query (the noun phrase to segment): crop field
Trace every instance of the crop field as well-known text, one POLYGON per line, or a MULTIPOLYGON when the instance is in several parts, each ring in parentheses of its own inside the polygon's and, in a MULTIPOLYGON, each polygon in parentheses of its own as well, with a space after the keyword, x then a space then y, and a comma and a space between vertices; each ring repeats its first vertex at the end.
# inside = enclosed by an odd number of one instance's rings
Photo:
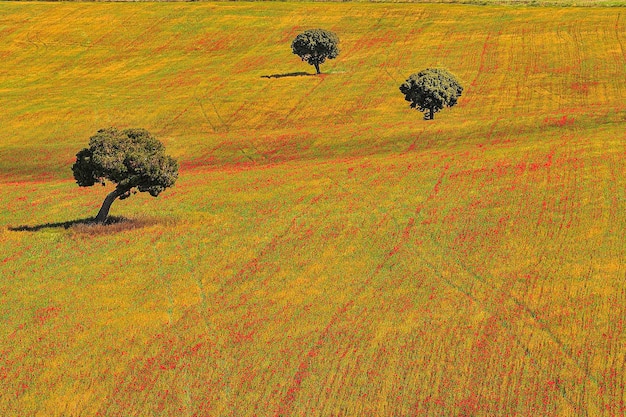
POLYGON ((623 416, 626 412, 626 8, 481 6, 438 4, 290 3, 0 3, 0 8, 0 395, 0 416, 394 417, 423 416, 623 416), (155 199, 142 193, 114 204, 111 213, 123 220, 111 226, 86 226, 112 187, 77 187, 70 169, 76 154, 100 127, 146 127, 181 162, 179 182, 155 199), (426 67, 444 67, 457 75, 465 89, 458 105, 427 121, 409 106, 397 88, 410 74, 426 67), (291 40, 303 30, 319 26, 336 32, 341 40, 339 58, 323 63, 321 76, 291 53, 291 40))

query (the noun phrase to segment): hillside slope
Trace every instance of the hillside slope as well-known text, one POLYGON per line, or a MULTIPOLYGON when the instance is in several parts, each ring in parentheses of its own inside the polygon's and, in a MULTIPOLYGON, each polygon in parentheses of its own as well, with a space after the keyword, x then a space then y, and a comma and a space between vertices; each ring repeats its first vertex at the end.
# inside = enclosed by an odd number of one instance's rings
POLYGON ((620 9, 513 8, 441 5, 242 3, 78 4, 3 3, 0 9, 0 125, 0 341, 0 414, 4 416, 159 416, 616 416, 625 413, 626 342, 624 140, 626 55, 622 47, 626 26, 620 9), (142 126, 156 134, 181 161, 180 182, 156 199, 140 194, 113 206, 112 213, 132 220, 115 229, 65 225, 95 214, 107 189, 79 189, 69 177, 73 156, 98 128, 142 126), (459 105, 426 122, 404 102, 397 86, 412 72, 428 66, 446 66, 467 86, 459 105), (290 53, 289 42, 302 29, 320 26, 340 34, 342 55, 322 66, 324 76, 292 75, 313 70, 290 53))

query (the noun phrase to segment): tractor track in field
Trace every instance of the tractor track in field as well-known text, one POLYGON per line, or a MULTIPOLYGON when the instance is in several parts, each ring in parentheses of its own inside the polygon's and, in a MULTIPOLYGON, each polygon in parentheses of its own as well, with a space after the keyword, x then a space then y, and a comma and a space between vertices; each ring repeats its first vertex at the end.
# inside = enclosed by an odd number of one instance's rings
POLYGON ((423 202, 418 205, 402 230, 399 242, 392 248, 388 251, 383 259, 376 267, 372 275, 367 278, 363 285, 363 288, 367 287, 375 277, 389 261, 395 255, 406 245, 417 220, 421 217, 423 209, 429 202, 437 197, 443 181, 449 169, 449 165, 445 165, 442 170, 430 193, 423 202))
POLYGON ((545 181, 546 185, 543 195, 537 221, 534 227, 534 236, 540 239, 540 226, 544 223, 554 224, 553 219, 555 215, 558 215, 558 225, 553 232, 543 236, 543 241, 552 241, 557 237, 563 237, 560 241, 562 246, 569 229, 574 219, 573 216, 575 212, 574 207, 575 197, 578 192, 577 177, 569 170, 558 169, 557 163, 558 159, 557 155, 569 155, 568 150, 569 135, 565 135, 562 139, 561 143, 551 148, 545 162, 540 164, 535 164, 537 168, 537 172, 546 171, 545 181), (555 187, 559 187, 559 193, 554 192, 555 187), (569 216, 569 221, 565 221, 569 216))
MULTIPOLYGON (((607 217, 607 223, 610 225, 618 224, 618 217, 620 201, 624 201, 624 190, 617 187, 618 182, 617 165, 615 161, 615 157, 608 158, 608 165, 610 172, 611 180, 607 182, 607 186, 605 194, 605 198, 609 203, 609 213, 607 217), (617 198, 621 191, 622 195, 622 199, 617 198)), ((606 227, 603 238, 606 241, 610 234, 615 232, 611 227, 606 227)), ((617 273, 619 276, 623 276, 623 263, 619 263, 617 273)), ((618 230, 622 231, 622 235, 624 232, 624 228, 619 228, 618 230)), ((619 241, 625 242, 626 239, 619 239, 619 241)))
MULTIPOLYGON (((244 99, 242 103, 227 118, 223 116, 216 106, 215 101, 209 94, 209 87, 205 87, 201 97, 198 93, 198 89, 202 86, 198 85, 194 90, 191 107, 194 101, 199 107, 204 118, 209 124, 214 133, 229 132, 233 124, 237 119, 240 113, 250 106, 252 100, 248 99, 244 99), (202 99, 208 100, 219 123, 212 121, 208 111, 205 108, 202 99)), ((298 110, 302 102, 306 100, 314 90, 318 88, 324 78, 320 77, 320 82, 316 85, 292 107, 284 117, 277 120, 278 125, 274 127, 283 127, 284 123, 298 110)), ((275 35, 274 33, 269 33, 258 42, 258 46, 250 50, 245 54, 241 56, 241 61, 250 56, 257 56, 256 49, 260 47, 275 35)), ((262 97, 267 90, 272 86, 273 82, 265 82, 262 86, 255 91, 254 97, 262 97)), ((227 83, 226 78, 218 85, 212 85, 211 90, 216 91, 223 90, 227 83)), ((242 152, 247 159, 253 160, 242 151, 242 152)), ((220 143, 214 150, 222 146, 220 143)))
MULTIPOLYGON (((573 181, 571 175, 557 180, 549 174, 554 174, 554 170, 550 167, 547 167, 548 172, 547 185, 542 203, 542 207, 540 212, 538 221, 535 228, 537 237, 539 234, 539 226, 544 223, 548 223, 552 226, 543 239, 545 241, 552 241, 558 237, 561 246, 564 244, 565 236, 563 236, 566 216, 572 211, 566 211, 567 207, 559 211, 559 205, 566 205, 561 203, 564 196, 568 196, 568 202, 574 202, 567 192, 567 188, 573 181), (558 224, 553 221, 556 216, 559 216, 558 224), (554 188, 558 188, 555 193, 554 188)), ((551 150, 550 155, 556 155, 556 148, 551 150)), ((554 158, 554 156, 549 159, 550 164, 554 158)))
MULTIPOLYGON (((35 49, 39 49, 41 47, 47 50, 50 44, 41 40, 41 32, 39 31, 36 32, 32 30, 28 30, 26 33, 26 42, 35 47, 35 49)), ((59 18, 59 21, 64 21, 68 19, 68 18, 76 13, 74 10, 70 12, 65 14, 59 18)), ((78 16, 81 16, 87 13, 86 9, 85 11, 79 13, 78 16)), ((26 19, 26 21, 31 21, 33 17, 26 19)))
MULTIPOLYGON (((468 98, 480 93, 486 83, 485 76, 489 75, 492 63, 491 61, 494 60, 498 53, 497 49, 499 45, 499 39, 504 26, 503 18, 505 17, 505 13, 502 13, 498 19, 493 19, 499 23, 496 25, 487 33, 479 59, 477 73, 466 89, 465 94, 468 98), (491 56, 493 53, 494 57, 491 56)), ((465 104, 466 106, 470 104, 468 99, 466 99, 465 104)))
POLYGON ((171 15, 168 15, 157 20, 152 24, 148 26, 138 35, 133 39, 124 45, 122 49, 127 50, 131 50, 136 49, 138 42, 143 38, 150 34, 153 30, 163 26, 162 23, 166 21, 171 18, 171 15))
MULTIPOLYGON (((338 308, 324 328, 319 333, 317 337, 308 350, 305 356, 300 362, 293 376, 288 384, 287 392, 281 398, 273 415, 278 416, 286 416, 290 415, 291 406, 295 400, 300 389, 303 381, 307 377, 309 367, 325 344, 330 331, 341 318, 351 307, 354 302, 350 301, 338 308)), ((215 296, 215 301, 224 300, 224 295, 231 292, 233 287, 243 283, 247 277, 253 277, 259 270, 259 262, 275 251, 280 242, 294 230, 299 219, 306 216, 308 211, 304 210, 294 216, 286 227, 281 231, 273 236, 270 241, 266 244, 233 275, 222 284, 215 296)), ((198 282, 199 290, 203 293, 202 301, 205 306, 205 311, 199 311, 208 331, 211 327, 205 313, 208 303, 204 294, 202 283, 198 282)), ((246 288, 246 293, 253 292, 255 288, 264 285, 264 281, 256 280, 251 288, 246 288)), ((327 190, 311 199, 309 207, 330 191, 327 190)), ((220 306, 227 308, 229 306, 220 306)))
POLYGON ((207 122, 211 127, 214 133, 226 132, 230 131, 230 125, 225 122, 222 118, 219 112, 212 99, 205 95, 204 99, 208 100, 219 122, 220 123, 213 123, 210 118, 207 111, 204 106, 202 102, 198 97, 193 97, 200 109, 202 114, 207 122))
MULTIPOLYGON (((269 242, 264 245, 257 251, 256 255, 247 261, 229 278, 222 284, 219 292, 224 293, 228 292, 232 287, 245 281, 245 277, 254 275, 258 270, 258 263, 264 258, 275 251, 278 245, 290 232, 296 228, 298 220, 306 216, 309 210, 303 210, 292 216, 287 226, 277 233, 273 235, 269 242)), ((310 199, 308 209, 331 190, 327 190, 310 199)))
MULTIPOLYGON (((552 375, 542 367, 530 349, 527 343, 524 343, 518 335, 509 327, 508 322, 498 311, 498 306, 491 307, 486 304, 485 301, 474 296, 472 289, 466 289, 464 285, 460 285, 445 277, 440 268, 426 258, 423 254, 419 254, 419 259, 433 272, 440 282, 465 296, 481 309, 496 319, 498 324, 515 342, 518 347, 523 351, 533 367, 539 372, 545 374, 549 379, 552 375)), ((578 408, 562 386, 559 391, 564 400, 574 409, 578 408)), ((482 282, 469 268, 465 271, 477 281, 482 282)), ((502 296, 507 296, 503 292, 502 296)), ((588 415, 585 411, 584 416, 588 415)))
MULTIPOLYGON (((274 416, 285 415, 289 405, 294 401, 294 397, 301 384, 302 380, 306 375, 306 371, 310 365, 310 362, 319 352, 332 327, 338 323, 341 317, 354 307, 359 298, 357 297, 346 302, 338 309, 309 351, 306 358, 302 361, 298 370, 294 376, 289 389, 286 395, 282 400, 274 416)), ((408 221, 403 230, 399 242, 386 254, 381 262, 377 265, 372 273, 363 281, 357 294, 363 293, 371 284, 372 280, 378 275, 383 268, 397 252, 401 246, 405 245, 409 234, 415 223, 414 217, 411 217, 408 221)), ((419 216, 426 203, 436 197, 443 179, 449 167, 445 166, 426 200, 415 209, 415 216, 419 216)), ((369 318, 376 313, 376 309, 368 308, 360 314, 356 322, 367 322, 369 318)), ((399 224, 395 216, 391 215, 394 222, 399 226, 399 224)), ((373 207, 380 212, 380 209, 375 205, 373 207)), ((399 281, 396 286, 402 285, 399 281)))
POLYGON ((626 50, 625 50, 621 35, 620 34, 620 21, 622 16, 622 12, 620 10, 617 15, 615 26, 615 36, 618 42, 620 49, 620 50, 624 63, 626 63, 626 50))
MULTIPOLYGON (((251 99, 244 99, 242 103, 238 106, 232 114, 230 114, 226 120, 223 119, 214 102, 214 100, 209 97, 208 92, 209 88, 207 87, 204 92, 203 97, 209 100, 210 103, 223 128, 226 132, 230 131, 231 127, 241 112, 250 106, 251 99)), ((263 38, 259 39, 258 46, 254 47, 244 55, 242 55, 241 60, 243 60, 249 56, 261 55, 255 51, 259 48, 271 38, 273 34, 269 33, 263 38)), ((195 100, 200 106, 205 119, 209 122, 215 133, 219 128, 210 121, 206 112, 197 94, 197 86, 193 95, 195 100)), ((263 96, 265 92, 269 89, 271 83, 265 83, 262 87, 257 90, 254 95, 256 97, 263 96)), ((222 90, 226 84, 225 80, 218 86, 213 88, 214 91, 222 90)))
POLYGON ((37 50, 41 47, 45 49, 48 49, 48 45, 40 39, 40 32, 36 32, 30 31, 26 34, 26 41, 33 46, 37 50))
MULTIPOLYGON (((492 302, 486 304, 485 300, 477 298, 473 292, 445 277, 440 268, 426 258, 423 253, 418 256, 443 284, 465 295, 489 314, 495 317, 500 327, 504 329, 528 358, 530 362, 537 371, 551 377, 550 373, 545 370, 530 347, 510 327, 507 320, 503 316, 503 304, 499 307, 492 302)), ((564 355, 570 359, 584 376, 597 386, 597 380, 573 358, 572 354, 565 349, 562 341, 551 332, 528 306, 509 293, 513 283, 509 283, 509 290, 503 289, 497 290, 494 285, 487 285, 487 280, 476 273, 459 259, 454 252, 446 249, 438 243, 434 236, 429 235, 432 243, 451 255, 458 267, 465 271, 473 280, 481 285, 490 289, 490 294, 494 299, 509 299, 515 307, 525 312, 536 324, 537 329, 548 334, 564 355)), ((338 310, 312 347, 294 376, 288 392, 281 402, 280 406, 274 415, 283 415, 293 401, 310 364, 310 359, 316 356, 331 326, 338 321, 340 316, 354 307, 355 300, 350 300, 338 310)), ((399 242, 390 250, 360 288, 364 289, 371 285, 372 280, 401 248, 406 245, 411 245, 409 239, 415 224, 427 202, 436 197, 448 168, 445 166, 429 196, 415 210, 414 217, 410 218, 402 232, 399 242)), ((564 386, 558 386, 559 393, 572 409, 581 411, 583 417, 588 415, 586 408, 581 410, 568 394, 564 386)), ((370 316, 375 313, 375 309, 370 309, 359 316, 358 322, 366 322, 370 316)))
MULTIPOLYGON (((274 414, 274 417, 287 416, 291 415, 290 408, 291 404, 294 402, 303 380, 307 375, 308 369, 314 359, 319 353, 332 328, 336 325, 345 314, 355 306, 355 299, 351 299, 343 304, 335 313, 327 325, 320 333, 318 337, 302 361, 292 379, 286 394, 282 398, 278 407, 274 414)), ((371 283, 374 278, 397 252, 401 246, 404 246, 411 230, 415 223, 413 216, 408 221, 404 229, 399 243, 387 253, 382 261, 378 264, 374 270, 361 285, 360 290, 356 293, 362 293, 371 283)), ((440 175, 426 200, 415 209, 415 217, 418 217, 426 203, 436 197, 449 166, 445 165, 440 175)), ((357 321, 362 322, 366 321, 369 316, 375 312, 375 309, 369 309, 360 315, 357 321)), ((393 220, 398 224, 397 219, 392 215, 393 220)), ((339 186, 339 184, 335 182, 335 186, 339 186)))
MULTIPOLYGON (((575 356, 571 348, 566 345, 529 306, 508 291, 500 291, 488 282, 496 282, 495 277, 489 275, 483 277, 463 262, 455 251, 443 246, 437 237, 431 234, 427 234, 429 241, 443 253, 449 256, 442 256, 443 259, 452 259, 459 268, 467 273, 476 286, 477 283, 483 288, 487 289, 488 296, 479 298, 475 297, 472 290, 465 289, 463 285, 456 284, 442 274, 436 266, 437 262, 430 262, 423 253, 418 256, 422 259, 445 284, 469 297, 486 312, 496 317, 499 324, 524 350, 537 368, 541 369, 531 350, 509 326, 503 314, 497 310, 505 305, 504 299, 512 304, 511 311, 520 311, 534 323, 533 327, 546 335, 568 361, 571 367, 584 376, 585 380, 590 382, 599 390, 598 376, 593 375, 588 366, 583 365, 575 356), (488 299, 498 300, 498 293, 505 298, 500 302, 500 306, 492 305, 493 301, 485 303, 488 299)), ((576 409, 578 408, 566 392, 565 387, 560 387, 561 396, 576 409)), ((582 410, 584 416, 588 415, 587 410, 582 410)))
POLYGON ((423 127, 420 131, 415 134, 415 138, 408 147, 404 150, 400 152, 400 155, 406 155, 406 154, 415 150, 418 148, 418 142, 423 142, 428 139, 423 137, 424 134, 426 130, 426 127, 423 127))
MULTIPOLYGON (((597 388, 599 387, 597 376, 593 375, 587 366, 583 366, 574 356, 571 348, 566 347, 564 343, 537 315, 529 306, 510 293, 513 283, 508 283, 509 290, 503 287, 499 289, 488 283, 489 278, 495 282, 495 278, 481 276, 459 258, 455 251, 445 247, 431 234, 426 234, 429 241, 443 253, 447 253, 454 263, 470 277, 474 284, 487 291, 488 296, 477 298, 471 288, 467 289, 464 285, 456 283, 445 276, 437 265, 429 260, 422 252, 417 255, 443 284, 465 295, 484 311, 496 318, 499 325, 515 342, 519 349, 523 351, 535 369, 548 377, 553 377, 542 365, 537 352, 521 339, 504 317, 506 311, 522 311, 530 323, 534 323, 533 328, 546 335, 568 361, 571 367, 597 388), (495 300, 501 299, 500 307, 493 301, 486 302, 489 297, 495 300), (508 309, 504 307, 507 302, 511 306, 508 309)), ((445 166, 427 198, 415 210, 414 214, 407 222, 401 232, 398 243, 388 251, 370 276, 363 282, 362 289, 367 288, 388 262, 405 246, 412 246, 411 237, 426 204, 437 196, 449 166, 445 166)), ((588 409, 580 409, 567 391, 565 386, 557 384, 559 394, 572 409, 579 411, 581 416, 588 416, 588 409)), ((342 307, 344 312, 351 308, 355 304, 353 299, 342 307)), ((371 312, 360 315, 359 321, 366 321, 371 312)), ((298 373, 293 380, 298 381, 298 373)))
MULTIPOLYGON (((287 391, 281 399, 273 415, 278 416, 285 416, 290 415, 291 406, 294 402, 304 380, 307 376, 309 369, 325 344, 329 334, 345 314, 355 306, 355 299, 351 299, 339 306, 329 321, 309 348, 290 381, 287 391)), ((273 253, 280 242, 293 231, 299 218, 305 217, 307 212, 303 211, 293 217, 289 223, 281 232, 274 235, 269 242, 260 249, 255 256, 248 261, 229 279, 222 286, 214 298, 219 299, 226 293, 230 292, 233 287, 244 282, 245 277, 254 275, 258 270, 257 266, 262 259, 273 253)), ((384 265, 394 254, 393 249, 376 268, 372 275, 365 280, 361 286, 363 290, 370 284, 373 277, 378 274, 384 265)), ((448 167, 446 166, 436 182, 427 201, 437 194, 448 167)), ((346 190, 347 195, 352 195, 342 185, 328 176, 324 175, 338 190, 346 190)), ((406 237, 407 231, 415 224, 410 219, 403 233, 403 239, 406 237)), ((259 281, 251 288, 247 288, 245 292, 250 292, 263 283, 259 281)), ((208 320, 201 311, 207 330, 211 328, 208 320)), ((311 199, 317 200, 331 191, 330 189, 311 199)), ((426 201, 416 208, 416 216, 420 213, 426 201)), ((201 302, 206 306, 208 302, 204 293, 201 302)), ((202 282, 198 282, 199 291, 203 292, 202 282)), ((363 314, 360 320, 364 320, 367 314, 363 314)), ((375 209, 379 209, 374 205, 369 204, 375 209)), ((392 215, 397 225, 397 219, 392 215)), ((368 314, 374 314, 373 310, 368 314)))
POLYGON ((90 49, 95 48, 99 48, 98 44, 99 45, 108 37, 113 34, 118 34, 120 30, 115 30, 119 27, 123 28, 126 33, 129 31, 126 27, 126 24, 131 21, 135 20, 136 16, 137 16, 137 12, 131 14, 125 19, 121 21, 119 25, 115 28, 111 29, 102 35, 97 39, 89 44, 88 48, 90 49))
MULTIPOLYGON (((389 63, 392 47, 387 47, 385 56, 380 64, 376 67, 378 73, 375 77, 375 81, 367 82, 368 86, 363 94, 356 99, 344 102, 348 104, 348 109, 337 110, 336 114, 340 117, 347 117, 350 121, 354 122, 355 120, 353 115, 361 111, 372 107, 372 102, 376 108, 376 101, 387 94, 373 94, 381 89, 381 85, 376 80, 386 79, 385 85, 392 86, 399 86, 401 82, 394 77, 389 70, 389 63)), ((385 36, 374 39, 393 45, 397 44, 401 36, 394 32, 390 34, 388 30, 380 34, 385 36)), ((360 44, 365 43, 378 33, 376 27, 370 30, 367 35, 357 42, 360 44)))
MULTIPOLYGON (((190 108, 194 103, 199 107, 202 114, 214 133, 229 132, 233 124, 241 112, 249 106, 251 101, 246 99, 238 106, 232 114, 225 118, 217 107, 214 99, 210 94, 208 86, 204 87, 203 95, 198 94, 199 89, 203 86, 200 84, 195 87, 192 99, 190 105, 186 109, 190 108), (217 122, 213 121, 203 103, 203 100, 207 100, 210 104, 214 113, 217 118, 217 122)), ((268 82, 255 92, 255 97, 262 96, 269 88, 272 84, 268 82)), ((218 85, 213 85, 211 88, 212 91, 222 91, 227 84, 227 80, 225 79, 218 85)), ((254 55, 254 49, 243 56, 242 59, 250 55, 254 55)), ((264 40, 270 39, 271 35, 267 35, 264 40)), ((224 145, 219 144, 213 151, 224 145)), ((248 159, 250 158, 246 155, 248 159)))
MULTIPOLYGON (((553 377, 541 364, 536 355, 532 350, 511 327, 508 320, 504 316, 506 311, 504 301, 509 299, 513 304, 512 311, 521 310, 530 318, 534 328, 547 335, 553 342, 565 357, 569 359, 585 378, 599 388, 598 380, 591 372, 577 361, 570 349, 566 348, 564 344, 537 316, 527 305, 508 292, 504 291, 498 291, 494 285, 489 285, 486 278, 481 276, 461 261, 454 251, 441 246, 435 237, 430 235, 432 244, 451 256, 457 266, 467 273, 474 283, 488 289, 489 297, 483 297, 479 298, 474 295, 474 286, 470 289, 466 289, 464 285, 460 285, 445 277, 435 263, 431 262, 421 253, 417 256, 432 270, 442 283, 466 296, 474 303, 487 313, 496 318, 499 325, 515 342, 525 353, 534 367, 540 372, 545 374, 549 379, 553 377), (495 300, 500 299, 500 304, 496 306, 494 301, 487 301, 487 298, 495 300)), ((574 410, 581 411, 568 394, 564 386, 559 386, 559 392, 561 396, 574 410)), ((587 409, 582 409, 582 416, 588 416, 587 409)))
POLYGON ((289 123, 289 119, 296 114, 303 111, 307 107, 302 104, 308 101, 307 100, 324 82, 326 75, 322 74, 322 76, 318 77, 318 82, 302 96, 300 98, 296 103, 284 116, 277 119, 276 123, 273 127, 273 129, 277 129, 289 123))
MULTIPOLYGON (((38 50, 41 46, 44 50, 48 50, 50 46, 62 46, 75 45, 86 46, 81 43, 75 42, 76 43, 68 42, 46 42, 41 39, 41 31, 37 31, 29 30, 26 35, 26 39, 28 43, 32 45, 38 50)), ((80 12, 72 11, 60 17, 58 21, 64 21, 71 18, 74 19, 79 18, 84 15, 88 12, 87 10, 80 12)))
MULTIPOLYGON (((574 69, 575 67, 576 80, 576 84, 581 85, 581 86, 586 84, 587 80, 582 71, 584 70, 583 65, 584 59, 581 49, 584 45, 583 38, 581 35, 581 27, 580 22, 577 22, 565 28, 560 25, 557 25, 556 31, 559 38, 563 40, 566 45, 570 45, 571 47, 565 49, 573 51, 573 59, 567 60, 563 62, 570 63, 574 69)), ((587 95, 584 95, 584 106, 588 106, 589 102, 587 95)), ((561 102, 561 94, 558 94, 559 100, 561 102)))
MULTIPOLYGON (((275 234, 271 240, 262 249, 258 251, 258 255, 253 258, 249 261, 232 277, 223 284, 227 287, 231 287, 237 283, 241 282, 253 263, 255 264, 275 249, 278 243, 294 229, 298 220, 303 217, 308 213, 304 211, 291 218, 288 226, 283 229, 280 233, 275 234)), ((420 211, 422 210, 427 201, 431 200, 437 193, 448 168, 446 165, 434 186, 433 190, 424 202, 417 207, 415 216, 419 216, 420 211)), ((363 203, 362 200, 352 196, 352 193, 345 187, 341 185, 338 181, 327 175, 321 175, 328 180, 337 189, 341 191, 344 196, 349 196, 355 201, 363 203)), ((397 246, 389 252, 385 258, 376 268, 374 274, 377 274, 392 255, 394 255, 398 250, 397 246)), ((413 218, 411 218, 403 231, 403 240, 414 223, 413 218)), ((332 191, 332 188, 310 199, 315 202, 332 191)), ((381 209, 371 202, 365 203, 373 209, 377 210, 382 214, 387 214, 379 210, 381 209)), ((363 287, 367 286, 373 278, 371 277, 364 281, 363 287)), ((391 215, 392 219, 398 227, 401 227, 395 216, 391 215)), ((398 245, 402 245, 405 242, 402 240, 398 245)))
MULTIPOLYGON (((236 112, 227 118, 223 117, 221 112, 215 103, 215 99, 209 93, 209 87, 200 84, 195 87, 190 104, 185 108, 187 109, 191 107, 195 104, 199 107, 202 115, 213 131, 215 133, 219 133, 230 132, 234 120, 238 113, 247 103, 242 104, 236 112), (208 101, 212 109, 212 112, 206 109, 203 101, 208 101), (209 116, 210 112, 214 114, 217 120, 212 120, 213 118, 209 116), (199 88, 204 88, 203 94, 198 94, 199 88)), ((223 80, 220 84, 211 88, 212 90, 217 91, 222 90, 226 85, 226 80, 223 80)), ((215 149, 220 147, 224 144, 218 144, 215 149)), ((170 124, 174 121, 173 119, 170 124)))
POLYGON ((292 414, 291 407, 295 401, 302 384, 303 380, 307 377, 309 368, 311 364, 319 354, 327 339, 331 330, 337 323, 344 314, 354 305, 354 301, 348 301, 336 311, 324 329, 320 333, 316 340, 308 351, 305 357, 300 363, 297 370, 292 378, 287 391, 281 399, 277 408, 273 415, 275 417, 287 417, 292 414))
MULTIPOLYGON (((249 105, 250 101, 246 100, 226 119, 222 117, 221 113, 216 105, 214 100, 208 95, 208 86, 201 98, 197 92, 199 85, 195 90, 193 96, 193 100, 199 108, 204 118, 214 132, 218 134, 225 133, 229 133, 233 124, 236 120, 238 115, 242 111, 249 105), (213 111, 207 111, 202 100, 207 100, 210 104, 213 111), (217 122, 211 120, 210 113, 214 113, 217 118, 217 122)), ((235 145, 236 148, 246 159, 255 164, 259 162, 258 158, 255 159, 244 150, 243 144, 249 145, 254 151, 256 157, 261 157, 267 162, 272 162, 265 152, 260 150, 252 138, 244 141, 232 142, 222 142, 214 145, 207 155, 211 156, 219 149, 227 145, 235 145)), ((270 88, 271 83, 267 83, 260 88, 256 95, 263 94, 266 90, 270 88)), ((193 103, 183 111, 187 111, 193 104, 193 103)))
MULTIPOLYGON (((283 230, 272 237, 270 241, 261 248, 253 258, 249 260, 230 278, 226 280, 222 288, 228 289, 245 281, 246 277, 253 276, 259 269, 259 262, 264 258, 275 251, 278 245, 291 231, 295 229, 297 221, 304 216, 305 216, 306 212, 301 212, 292 218, 287 227, 283 228, 283 230)), ((323 193, 318 196, 322 196, 326 193, 323 193)))
MULTIPOLYGON (((626 228, 620 227, 624 222, 622 217, 621 222, 618 213, 624 213, 620 203, 625 200, 623 188, 618 186, 623 175, 618 174, 618 167, 614 155, 606 162, 610 172, 610 178, 607 182, 604 197, 608 204, 608 213, 602 245, 598 246, 598 252, 606 245, 610 245, 609 252, 613 254, 612 258, 618 257, 626 251, 622 242, 626 242, 624 235, 626 228), (609 238, 613 235, 616 241, 621 243, 621 247, 611 244, 609 238)), ((606 380, 604 386, 608 391, 613 391, 608 396, 613 398, 613 402, 606 400, 605 407, 616 415, 626 406, 624 400, 626 393, 626 384, 623 377, 626 373, 626 357, 620 357, 619 353, 622 346, 620 340, 624 333, 624 322, 621 318, 616 324, 615 333, 611 333, 611 337, 608 345, 607 352, 612 361, 606 364, 606 380)), ((620 294, 616 294, 614 303, 617 310, 612 316, 625 318, 625 294, 623 290, 620 294)), ((616 276, 624 277, 624 262, 619 262, 615 272, 616 276)))

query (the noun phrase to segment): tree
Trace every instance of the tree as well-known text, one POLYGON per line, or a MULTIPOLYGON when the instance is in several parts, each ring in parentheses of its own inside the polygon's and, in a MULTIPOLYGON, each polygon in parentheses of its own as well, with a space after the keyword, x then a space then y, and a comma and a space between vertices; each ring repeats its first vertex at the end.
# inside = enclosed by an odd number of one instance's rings
POLYGON ((318 75, 320 72, 319 65, 325 62, 326 59, 333 59, 337 57, 340 51, 338 47, 339 39, 335 33, 322 29, 311 29, 300 34, 292 41, 292 49, 293 53, 299 56, 304 61, 315 66, 318 75))
POLYGON ((76 161, 72 167, 73 175, 78 185, 84 187, 92 186, 97 183, 105 185, 105 179, 117 184, 115 190, 107 195, 95 219, 96 223, 104 223, 107 219, 111 205, 117 199, 127 199, 132 193, 141 192, 148 192, 151 196, 156 197, 165 189, 172 186, 178 177, 178 165, 176 160, 164 154, 164 145, 144 129, 127 129, 120 131, 116 128, 100 129, 95 135, 90 138, 89 147, 81 150, 76 156, 76 161))
POLYGON ((424 116, 424 120, 433 120, 435 113, 441 111, 445 106, 450 107, 456 105, 458 98, 462 95, 463 88, 453 74, 446 70, 441 68, 427 68, 415 74, 413 74, 400 86, 400 90, 405 96, 405 100, 411 102, 410 107, 415 108, 422 112, 428 111, 424 116))

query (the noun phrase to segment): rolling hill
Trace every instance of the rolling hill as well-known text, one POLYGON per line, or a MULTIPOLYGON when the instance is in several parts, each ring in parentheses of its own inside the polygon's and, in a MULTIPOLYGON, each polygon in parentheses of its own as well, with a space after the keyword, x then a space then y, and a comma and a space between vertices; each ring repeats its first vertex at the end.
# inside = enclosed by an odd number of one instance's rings
POLYGON ((433 4, 303 3, 4 3, 0 4, 0 337, 0 415, 13 416, 619 416, 626 412, 625 162, 626 22, 621 8, 518 7, 433 4), (112 214, 127 219, 110 227, 89 227, 80 221, 95 214, 108 189, 77 187, 70 174, 75 154, 99 128, 147 127, 182 164, 179 182, 156 199, 140 194, 113 205, 112 214), (459 103, 427 122, 407 105, 397 87, 412 73, 430 66, 446 67, 466 86, 459 103), (291 53, 290 42, 297 33, 312 26, 334 30, 341 40, 339 57, 322 65, 321 76, 291 53))

